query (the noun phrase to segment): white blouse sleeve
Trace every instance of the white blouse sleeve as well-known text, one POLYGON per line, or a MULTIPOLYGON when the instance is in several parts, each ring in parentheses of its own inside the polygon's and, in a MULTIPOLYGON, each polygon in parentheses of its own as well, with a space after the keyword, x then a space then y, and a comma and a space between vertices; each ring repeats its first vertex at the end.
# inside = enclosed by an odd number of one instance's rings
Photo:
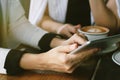
POLYGON ((29 18, 29 20, 32 24, 36 25, 38 21, 40 21, 42 18, 46 8, 47 4, 47 0, 31 0, 30 5, 29 18))
POLYGON ((120 16, 120 0, 116 0, 117 10, 119 18, 120 16))
POLYGON ((9 17, 10 21, 9 19, 9 34, 10 38, 11 38, 15 41, 21 42, 22 43, 33 47, 38 48, 38 43, 39 41, 46 32, 45 31, 41 29, 36 26, 32 25, 27 19, 24 14, 24 12, 23 8, 20 3, 19 0, 10 0, 8 1, 12 4, 10 4, 9 17))
POLYGON ((4 66, 6 58, 7 55, 10 50, 11 49, 6 49, 0 48, 0 73, 5 74, 6 74, 6 69, 5 71, 4 66))

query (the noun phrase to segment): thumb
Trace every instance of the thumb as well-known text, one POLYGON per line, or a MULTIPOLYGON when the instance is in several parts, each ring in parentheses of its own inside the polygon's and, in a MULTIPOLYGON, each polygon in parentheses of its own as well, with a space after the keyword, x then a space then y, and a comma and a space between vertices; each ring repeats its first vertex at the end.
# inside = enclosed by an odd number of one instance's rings
POLYGON ((74 44, 70 45, 60 46, 57 48, 59 52, 66 53, 68 53, 72 51, 77 48, 77 44, 74 44))
POLYGON ((75 26, 76 29, 80 29, 81 27, 81 25, 79 24, 75 26))

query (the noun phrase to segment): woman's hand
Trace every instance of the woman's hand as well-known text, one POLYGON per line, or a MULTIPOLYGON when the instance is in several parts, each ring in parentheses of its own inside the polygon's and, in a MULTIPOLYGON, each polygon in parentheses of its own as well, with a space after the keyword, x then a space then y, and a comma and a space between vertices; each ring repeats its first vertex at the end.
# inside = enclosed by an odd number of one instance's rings
POLYGON ((64 36, 69 38, 70 37, 74 34, 77 33, 77 29, 81 28, 80 27, 80 25, 76 25, 74 26, 70 24, 64 24, 64 25, 58 28, 56 32, 58 33, 56 34, 59 34, 64 35, 64 36))
POLYGON ((81 52, 76 54, 69 54, 69 52, 70 52, 77 48, 77 46, 78 45, 74 44, 73 45, 61 46, 55 48, 45 53, 37 54, 24 54, 21 60, 20 65, 23 69, 34 70, 50 70, 59 72, 72 73, 76 68, 77 67, 81 65, 78 65, 87 59, 99 50, 95 48, 93 49, 91 49, 84 51, 81 52))
POLYGON ((70 45, 75 43, 79 45, 81 45, 85 43, 86 41, 87 43, 87 40, 85 36, 80 34, 74 34, 73 36, 68 39, 64 41, 63 41, 62 45, 70 45))
POLYGON ((50 46, 53 48, 61 45, 70 45, 75 43, 79 45, 80 45, 84 44, 87 40, 85 36, 80 34, 76 34, 78 33, 74 34, 73 36, 66 40, 64 39, 58 38, 54 38, 51 42, 50 46))

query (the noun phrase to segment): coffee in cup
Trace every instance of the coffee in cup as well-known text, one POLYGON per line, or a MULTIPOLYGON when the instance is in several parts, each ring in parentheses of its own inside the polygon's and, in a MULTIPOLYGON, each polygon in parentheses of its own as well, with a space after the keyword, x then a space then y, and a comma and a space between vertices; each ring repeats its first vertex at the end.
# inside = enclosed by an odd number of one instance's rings
POLYGON ((84 34, 88 39, 89 40, 94 40, 98 39, 105 38, 108 36, 109 30, 108 28, 100 26, 85 26, 79 30, 79 32, 84 34))

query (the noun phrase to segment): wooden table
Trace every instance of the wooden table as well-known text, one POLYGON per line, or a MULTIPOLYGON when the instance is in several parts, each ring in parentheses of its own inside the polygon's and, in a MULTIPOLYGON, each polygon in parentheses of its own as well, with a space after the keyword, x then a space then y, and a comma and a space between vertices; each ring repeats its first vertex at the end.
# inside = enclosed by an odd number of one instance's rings
POLYGON ((60 73, 50 73, 52 72, 48 73, 47 72, 45 73, 38 73, 29 71, 24 73, 24 74, 16 76, 12 76, 1 74, 0 75, 0 80, 90 80, 91 77, 93 72, 94 68, 88 68, 90 69, 82 68, 79 67, 79 68, 74 71, 74 72, 70 74, 60 73))
POLYGON ((30 73, 26 73, 20 76, 12 76, 2 75, 1 73, 0 78, 0 80, 89 80, 90 76, 90 74, 88 75, 87 73, 86 75, 80 74, 42 74, 32 73, 28 72, 30 73))

